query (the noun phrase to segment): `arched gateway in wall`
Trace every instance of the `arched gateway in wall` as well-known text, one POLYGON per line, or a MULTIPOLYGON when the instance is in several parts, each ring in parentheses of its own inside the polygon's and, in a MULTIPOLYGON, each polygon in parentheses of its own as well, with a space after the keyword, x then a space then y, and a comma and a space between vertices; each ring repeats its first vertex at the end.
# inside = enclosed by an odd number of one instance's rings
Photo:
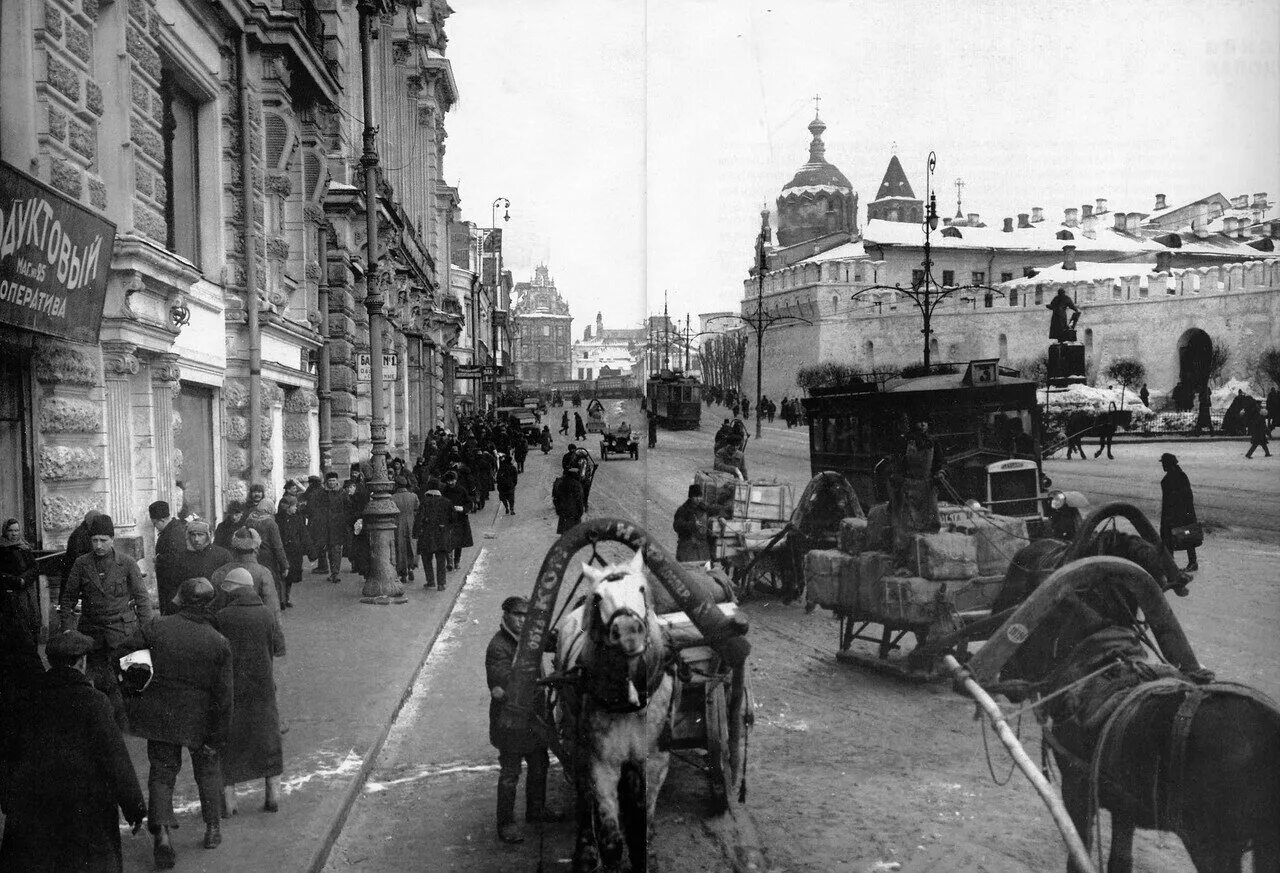
POLYGON ((1213 350, 1213 343, 1207 332, 1199 328, 1188 328, 1180 337, 1177 344, 1178 382, 1196 390, 1208 380, 1213 350))

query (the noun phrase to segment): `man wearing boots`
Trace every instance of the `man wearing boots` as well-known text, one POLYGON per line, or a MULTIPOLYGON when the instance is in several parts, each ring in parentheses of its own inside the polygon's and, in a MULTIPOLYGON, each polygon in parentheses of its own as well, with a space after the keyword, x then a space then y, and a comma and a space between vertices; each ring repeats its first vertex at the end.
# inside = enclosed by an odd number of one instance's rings
POLYGON ((211 850, 221 843, 220 822, 223 789, 219 755, 230 734, 233 700, 232 652, 228 641, 215 629, 213 615, 208 611, 215 594, 211 581, 201 578, 183 580, 179 590, 180 611, 160 618, 134 632, 118 654, 149 648, 153 665, 153 679, 143 694, 129 701, 131 733, 146 740, 150 770, 148 782, 148 828, 153 837, 156 869, 171 869, 175 864, 175 854, 168 830, 178 825, 173 808, 173 792, 184 746, 191 758, 206 830, 203 846, 211 850))
POLYGON ((528 608, 528 602, 524 597, 512 596, 503 601, 500 627, 488 645, 486 652, 486 674, 491 696, 489 716, 490 724, 490 741, 499 751, 500 772, 498 785, 496 822, 498 838, 505 843, 512 844, 524 841, 523 831, 515 821, 515 803, 522 762, 527 763, 525 822, 531 823, 560 821, 563 814, 545 807, 545 799, 549 757, 547 747, 531 732, 509 735, 499 725, 506 696, 506 685, 511 675, 519 637, 528 608))

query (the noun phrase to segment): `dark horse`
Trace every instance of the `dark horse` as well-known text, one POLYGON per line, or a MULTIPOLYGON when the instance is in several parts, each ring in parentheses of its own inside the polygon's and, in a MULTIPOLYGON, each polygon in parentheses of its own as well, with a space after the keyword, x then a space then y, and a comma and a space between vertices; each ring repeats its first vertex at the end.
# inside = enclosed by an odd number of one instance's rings
POLYGON ((1066 425, 1067 441, 1067 455, 1065 459, 1070 460, 1075 452, 1079 452, 1081 459, 1087 458, 1082 442, 1084 436, 1096 436, 1099 441, 1094 457, 1099 457, 1105 449, 1108 459, 1113 459, 1111 452, 1111 442, 1119 426, 1127 425, 1131 416, 1127 413, 1116 410, 1113 402, 1109 411, 1096 412, 1085 410, 1077 410, 1068 417, 1066 425))
POLYGON ((1035 557, 1058 565, 1044 578, 1044 566, 1012 567, 1001 598, 1022 601, 968 666, 977 680, 1018 696, 1055 695, 1037 709, 1045 738, 1061 771, 1063 801, 1087 847, 1092 842, 1091 824, 1100 808, 1111 812, 1112 834, 1108 873, 1130 872, 1134 828, 1172 831, 1182 840, 1199 873, 1240 873, 1242 854, 1252 849, 1255 873, 1280 873, 1280 709, 1257 691, 1234 683, 1218 682, 1199 664, 1163 594, 1169 582, 1163 568, 1171 565, 1156 547, 1150 524, 1134 507, 1115 503, 1092 514, 1073 545, 1042 546, 1035 557), (1140 538, 1108 531, 1094 535, 1100 520, 1123 514, 1144 534, 1150 549, 1135 542, 1140 538), (1144 631, 1135 618, 1139 609, 1166 663, 1151 663, 1145 658, 1144 631), (1114 549, 1128 551, 1138 562, 1110 556, 1084 556, 1114 549))

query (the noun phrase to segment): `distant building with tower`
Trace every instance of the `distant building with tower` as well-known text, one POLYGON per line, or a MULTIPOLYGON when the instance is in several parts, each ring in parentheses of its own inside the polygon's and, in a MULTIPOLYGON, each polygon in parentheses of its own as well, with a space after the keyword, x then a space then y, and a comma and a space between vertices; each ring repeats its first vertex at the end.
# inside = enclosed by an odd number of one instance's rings
POLYGON ((516 299, 511 318, 512 340, 512 359, 515 375, 527 387, 571 379, 572 341, 571 331, 572 319, 567 302, 560 296, 546 264, 536 266, 533 281, 516 283, 514 289, 516 299))

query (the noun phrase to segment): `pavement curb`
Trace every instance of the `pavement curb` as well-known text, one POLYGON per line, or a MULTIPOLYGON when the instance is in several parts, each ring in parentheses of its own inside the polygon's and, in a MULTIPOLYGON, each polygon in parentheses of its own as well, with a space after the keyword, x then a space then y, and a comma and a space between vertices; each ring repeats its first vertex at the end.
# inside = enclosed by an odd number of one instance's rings
POLYGON ((423 668, 443 628, 448 621, 483 547, 475 549, 458 584, 451 587, 447 608, 443 610, 429 633, 423 652, 388 719, 381 727, 375 740, 366 753, 355 776, 344 792, 343 799, 320 844, 304 869, 309 873, 321 873, 327 864, 333 848, 341 834, 356 801, 362 792, 390 733, 405 703, 410 697, 423 668))

